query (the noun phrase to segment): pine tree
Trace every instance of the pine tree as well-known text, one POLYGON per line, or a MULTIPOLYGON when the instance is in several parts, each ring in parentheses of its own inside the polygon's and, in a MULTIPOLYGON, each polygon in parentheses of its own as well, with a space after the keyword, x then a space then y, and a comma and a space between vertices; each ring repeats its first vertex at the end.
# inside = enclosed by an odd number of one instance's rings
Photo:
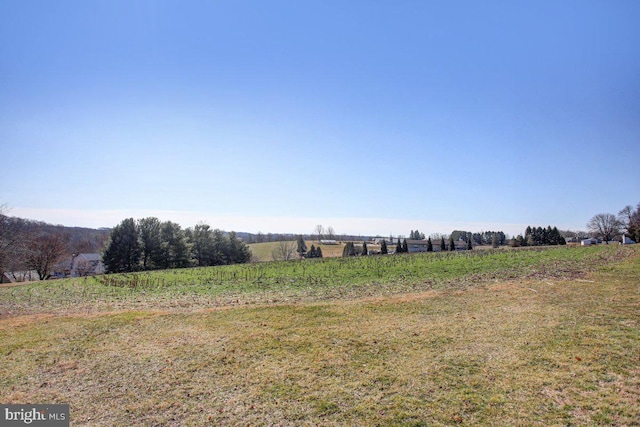
POLYGON ((398 241, 396 246, 395 253, 397 253, 398 254, 403 252, 402 249, 402 245, 400 240, 398 237, 398 241))
POLYGON ((383 240, 381 244, 381 254, 385 255, 388 254, 388 250, 387 245, 385 240, 383 240))
POLYGON ((495 232, 492 237, 492 248, 498 248, 499 245, 498 240, 498 236, 495 232))
POLYGON ((402 243, 402 251, 403 253, 407 253, 409 252, 408 247, 407 239, 405 238, 402 243))
POLYGON ((366 256, 368 255, 368 250, 366 242, 363 242, 361 255, 366 256))
POLYGON ((472 245, 472 241, 471 238, 468 238, 467 243, 466 249, 468 250, 472 250, 473 249, 472 245))
POLYGON ((244 263, 251 261, 252 254, 250 248, 242 240, 238 238, 236 232, 231 231, 227 237, 228 242, 227 246, 228 250, 227 259, 229 264, 244 263))
POLYGON ((137 226, 134 218, 129 218, 124 220, 112 230, 103 257, 103 262, 108 273, 125 272, 137 271, 141 253, 137 226))
POLYGON ((299 255, 300 258, 303 258, 307 251, 307 247, 305 242, 302 236, 299 236, 297 240, 297 251, 299 255))
POLYGON ((323 258, 323 256, 322 252, 321 247, 317 247, 316 250, 316 257, 319 258, 323 258))
MULTIPOLYGON (((162 257, 160 267, 164 269, 175 268, 183 268, 190 265, 191 252, 191 248, 185 233, 179 224, 168 221, 161 224, 160 233, 162 241, 162 257)), ((229 264, 228 260, 225 264, 229 264)))
POLYGON ((427 252, 433 252, 433 247, 432 242, 430 236, 427 241, 427 252))
POLYGON ((312 244, 310 249, 306 257, 309 258, 315 258, 316 256, 316 249, 314 245, 312 244))
POLYGON ((455 243, 452 237, 450 237, 449 242, 449 251, 455 251, 456 249, 455 243))
POLYGON ((443 252, 447 250, 447 246, 446 245, 444 236, 442 236, 441 239, 440 246, 440 250, 443 252))
POLYGON ((352 242, 350 242, 349 256, 356 256, 357 254, 357 252, 355 244, 352 242))
POLYGON ((353 242, 347 242, 343 250, 343 257, 355 256, 356 254, 356 250, 355 246, 353 242))
POLYGON ((345 247, 343 249, 342 257, 348 257, 349 255, 350 244, 351 246, 352 244, 351 242, 347 242, 345 245, 345 247))

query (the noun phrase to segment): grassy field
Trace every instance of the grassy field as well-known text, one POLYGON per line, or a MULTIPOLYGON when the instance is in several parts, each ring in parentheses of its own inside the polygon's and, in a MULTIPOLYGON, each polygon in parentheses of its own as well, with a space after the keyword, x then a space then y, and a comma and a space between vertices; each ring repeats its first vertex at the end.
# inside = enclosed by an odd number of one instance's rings
POLYGON ((369 258, 312 260, 115 276, 110 278, 52 282, 0 289, 0 403, 71 403, 72 425, 102 426, 125 425, 191 426, 212 425, 542 425, 640 425, 640 249, 613 246, 462 254, 427 254, 369 258))
MULTIPOLYGON (((278 246, 279 242, 267 242, 263 243, 254 243, 248 245, 252 252, 254 262, 262 262, 273 261, 273 257, 272 254, 274 250, 278 246)), ((320 244, 316 241, 304 241, 308 249, 313 245, 321 248, 324 257, 341 257, 345 244, 341 243, 333 245, 320 244)), ((296 242, 292 242, 293 245, 296 245, 296 242)))

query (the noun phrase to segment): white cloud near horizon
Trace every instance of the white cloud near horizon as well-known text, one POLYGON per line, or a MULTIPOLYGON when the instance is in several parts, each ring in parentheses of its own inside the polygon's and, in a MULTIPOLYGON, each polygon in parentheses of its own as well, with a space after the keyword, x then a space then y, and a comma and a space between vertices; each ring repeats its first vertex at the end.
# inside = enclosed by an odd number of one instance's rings
MULTIPOLYGON (((417 229, 428 235, 434 233, 448 234, 455 230, 478 232, 483 231, 502 231, 512 236, 523 233, 527 225, 544 226, 549 224, 522 224, 518 223, 434 221, 419 219, 375 218, 346 217, 342 218, 316 217, 256 216, 227 216, 211 215, 203 212, 168 210, 94 210, 48 209, 14 207, 7 210, 8 215, 60 225, 94 228, 113 227, 126 218, 135 218, 156 217, 163 221, 173 221, 184 227, 190 227, 201 222, 206 223, 213 227, 228 231, 246 232, 311 234, 319 223, 325 228, 332 226, 336 234, 359 235, 367 236, 376 235, 386 236, 408 235, 410 231, 417 229)), ((553 223, 561 229, 569 228, 553 223)))

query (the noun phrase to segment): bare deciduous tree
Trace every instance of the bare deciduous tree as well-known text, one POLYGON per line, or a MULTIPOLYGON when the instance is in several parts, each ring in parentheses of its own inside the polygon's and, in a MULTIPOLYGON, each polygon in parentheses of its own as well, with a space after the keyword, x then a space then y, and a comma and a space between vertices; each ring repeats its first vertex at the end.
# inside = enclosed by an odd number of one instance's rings
POLYGON ((620 223, 621 228, 633 239, 640 240, 640 202, 635 210, 631 205, 625 206, 618 214, 618 219, 620 223))
POLYGON ((323 238, 324 232, 324 227, 320 224, 316 226, 314 230, 315 233, 318 237, 318 241, 319 241, 323 238))
POLYGON ((276 245, 272 252, 272 258, 274 261, 283 260, 289 260, 294 258, 296 251, 296 243, 292 241, 279 241, 276 245))
POLYGON ((25 253, 27 249, 27 243, 30 239, 30 231, 27 222, 21 219, 8 217, 5 213, 9 210, 5 204, 0 205, 0 274, 4 272, 14 273, 21 270, 25 270, 26 266, 24 265, 25 253))
POLYGON ((335 240, 336 237, 334 228, 331 226, 329 226, 326 230, 326 235, 327 239, 331 240, 335 240))
POLYGON ((48 279, 51 275, 52 270, 55 264, 59 262, 65 257, 67 246, 67 240, 60 234, 43 234, 30 242, 29 247, 29 251, 26 257, 27 266, 31 269, 35 270, 41 280, 48 279))
POLYGON ((608 242, 620 234, 621 223, 620 222, 615 215, 608 213, 600 213, 591 218, 587 224, 587 228, 598 237, 602 238, 603 241, 608 242))

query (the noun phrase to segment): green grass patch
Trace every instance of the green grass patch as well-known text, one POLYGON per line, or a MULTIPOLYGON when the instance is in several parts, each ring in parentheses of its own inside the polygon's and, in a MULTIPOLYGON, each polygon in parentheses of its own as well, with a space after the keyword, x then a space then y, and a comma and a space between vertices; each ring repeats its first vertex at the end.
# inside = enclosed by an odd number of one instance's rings
POLYGON ((433 253, 301 260, 121 274, 43 282, 8 288, 0 288, 0 315, 30 314, 34 312, 65 313, 72 311, 83 313, 129 309, 185 309, 280 302, 284 303, 356 298, 430 290, 463 289, 468 286, 505 280, 536 277, 575 277, 597 268, 605 268, 613 263, 635 256, 639 249, 612 245, 586 248, 555 247, 520 250, 490 250, 461 253, 433 253))

